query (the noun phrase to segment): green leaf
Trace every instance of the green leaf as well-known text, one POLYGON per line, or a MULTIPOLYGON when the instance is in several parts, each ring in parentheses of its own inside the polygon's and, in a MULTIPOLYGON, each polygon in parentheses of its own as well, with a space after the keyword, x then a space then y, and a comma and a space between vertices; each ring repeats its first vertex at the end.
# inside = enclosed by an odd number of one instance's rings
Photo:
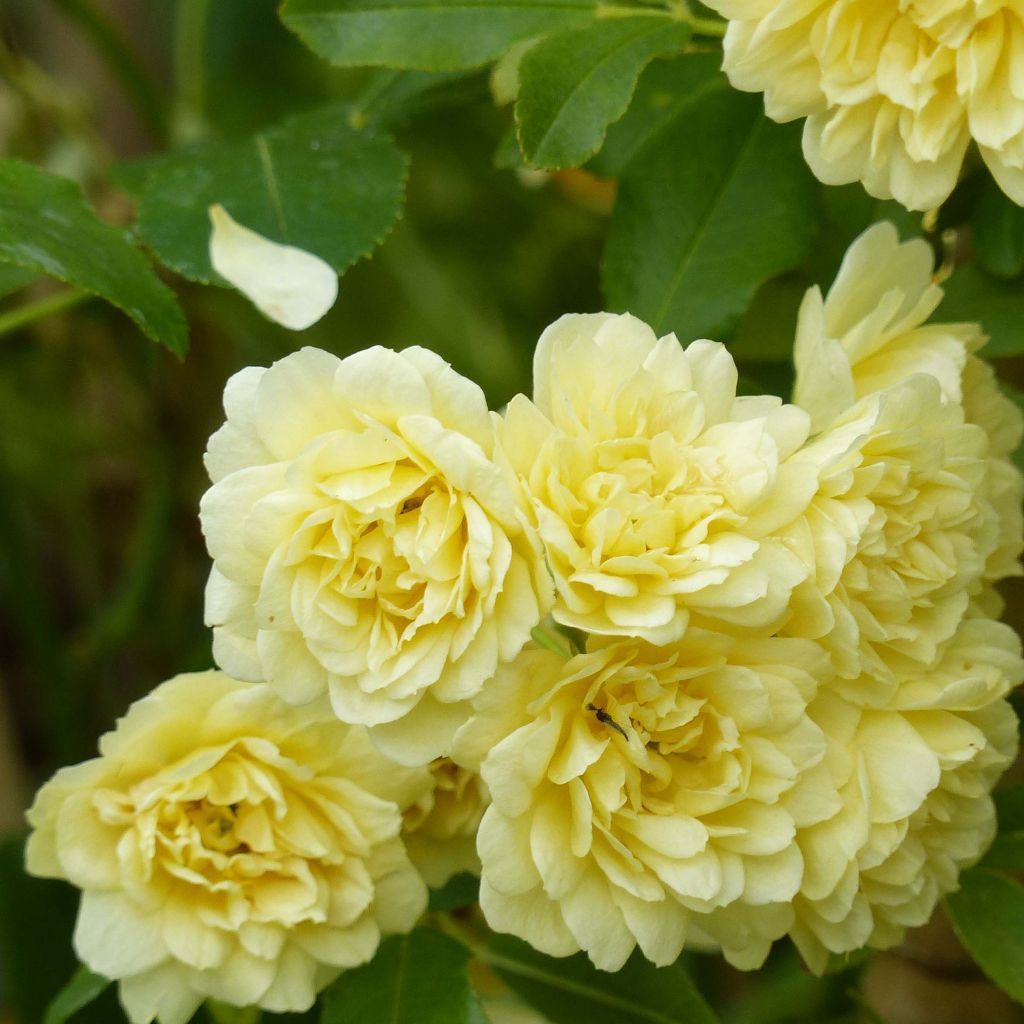
POLYGON ((981 862, 984 867, 999 868, 1010 870, 1024 870, 1024 784, 1017 784, 994 793, 998 822, 998 833, 992 845, 981 862))
POLYGON ((859 183, 839 187, 822 185, 817 186, 819 211, 816 217, 816 230, 808 266, 813 281, 827 291, 836 276, 850 244, 863 232, 880 221, 889 221, 896 227, 902 240, 922 235, 923 214, 910 212, 894 200, 879 200, 869 195, 859 183))
POLYGON ((519 69, 520 86, 515 110, 520 143, 527 162, 545 168, 579 167, 599 150, 609 125, 625 114, 643 68, 657 57, 677 52, 691 34, 687 24, 660 16, 641 15, 600 21, 587 27, 560 32, 543 40, 526 52, 519 69))
POLYGON ((467 75, 461 72, 437 73, 380 68, 370 72, 365 85, 359 95, 353 100, 348 117, 350 124, 358 129, 369 126, 388 130, 411 119, 445 106, 465 102, 464 85, 467 75))
POLYGON ((282 20, 317 54, 338 65, 373 65, 426 70, 457 70, 480 66, 500 56, 517 41, 571 26, 584 24, 596 16, 597 0, 285 0, 281 9, 282 20))
POLYGON ((758 98, 707 86, 695 90, 673 119, 653 134, 624 171, 608 239, 602 276, 609 307, 634 313, 660 331, 676 331, 682 340, 725 336, 733 329, 759 286, 766 280, 802 264, 814 225, 814 183, 801 157, 799 125, 777 126, 763 116, 758 98))
POLYGON ((1024 286, 1019 282, 1009 282, 992 277, 975 265, 968 265, 957 269, 951 278, 944 283, 945 298, 931 320, 936 321, 956 322, 969 321, 979 322, 991 339, 982 351, 986 358, 1013 356, 1024 353, 1024 286))
POLYGON ((485 960, 515 992, 556 1024, 659 1024, 715 1024, 716 1018, 683 969, 677 965, 657 969, 637 953, 616 974, 597 970, 583 954, 563 959, 554 959, 537 952, 526 943, 508 936, 494 936, 489 945, 485 960))
POLYGON ((151 163, 146 174, 124 182, 139 195, 137 232, 166 264, 190 279, 210 283, 215 275, 209 260, 210 225, 207 207, 220 202, 237 222, 275 241, 292 244, 321 257, 340 273, 371 251, 391 229, 401 211, 408 160, 389 137, 351 127, 346 108, 335 107, 294 118, 240 142, 209 144, 174 153, 151 163))
POLYGON ((31 270, 12 264, 0 263, 0 298, 19 290, 38 278, 38 274, 31 270))
POLYGON ((986 271, 1002 278, 1014 278, 1024 272, 1024 210, 1007 197, 990 178, 986 178, 979 197, 974 217, 974 239, 979 262, 986 271))
POLYGON ((80 966, 68 983, 51 1002, 47 1008, 42 1024, 64 1024, 74 1016, 77 1012, 97 999, 111 983, 109 979, 91 972, 86 966, 80 966))
POLYGON ((126 313, 146 335, 182 356, 187 349, 187 326, 174 293, 158 279, 146 258, 134 247, 123 232, 99 220, 87 206, 77 186, 69 180, 52 175, 17 160, 0 160, 0 262, 56 278, 103 298, 126 313))
POLYGON ((810 283, 804 276, 796 274, 789 274, 767 281, 757 292, 728 345, 735 360, 789 363, 792 359, 798 312, 810 283))
POLYGON ((984 972, 1001 988, 1019 1002, 1024 1002, 1024 887, 1019 882, 986 869, 976 868, 962 874, 960 891, 946 896, 946 907, 958 936, 984 972))
POLYGON ((429 900, 429 910, 433 912, 442 912, 468 906, 476 902, 479 898, 480 878, 469 872, 461 872, 450 879, 441 888, 430 891, 429 900))
POLYGON ((437 932, 420 928, 408 935, 391 937, 384 941, 371 963, 345 973, 327 990, 320 1024, 473 1024, 486 1024, 478 998, 470 985, 467 970, 469 952, 463 945, 437 932))
POLYGON ((675 122, 695 102, 707 92, 727 91, 729 83, 718 73, 721 60, 720 55, 709 53, 685 54, 673 60, 655 60, 641 75, 628 111, 624 117, 610 126, 602 149, 588 167, 596 174, 608 177, 619 177, 641 149, 664 129, 675 122))

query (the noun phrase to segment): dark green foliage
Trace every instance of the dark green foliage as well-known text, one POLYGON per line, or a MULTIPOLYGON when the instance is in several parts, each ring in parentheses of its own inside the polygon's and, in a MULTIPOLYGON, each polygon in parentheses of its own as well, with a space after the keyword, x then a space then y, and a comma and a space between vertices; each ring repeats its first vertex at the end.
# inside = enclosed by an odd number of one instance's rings
POLYGON ((460 944, 435 931, 419 928, 409 935, 391 937, 382 943, 375 957, 369 964, 346 973, 327 991, 320 1024, 487 1024, 479 1000, 470 985, 467 970, 469 952, 460 944))
POLYGON ((270 238, 311 251, 341 272, 373 249, 393 227, 401 209, 408 159, 387 137, 351 126, 348 107, 339 106, 294 118, 238 143, 213 143, 191 148, 150 162, 124 182, 139 194, 139 234, 166 264, 188 278, 209 283, 214 275, 209 258, 209 206, 220 202, 238 222, 270 238))
POLYGON ((655 968, 637 952, 618 973, 599 972, 583 954, 557 960, 539 953, 523 942, 508 936, 495 936, 489 945, 487 961, 511 989, 557 1024, 659 1024, 715 1024, 716 1018, 682 968, 678 966, 655 968))
POLYGON ((612 309, 633 312, 660 332, 674 331, 685 341, 700 337, 717 338, 732 330, 761 283, 803 263, 813 228, 814 188, 800 153, 798 128, 774 125, 763 116, 758 99, 712 86, 713 78, 639 149, 623 173, 618 200, 608 239, 603 276, 606 296, 612 309))
POLYGON ((0 160, 0 261, 35 273, 48 275, 106 299, 130 316, 144 333, 180 356, 188 349, 185 319, 172 291, 157 278, 148 262, 121 231, 99 220, 86 205, 78 188, 71 181, 43 172, 17 160, 0 160))

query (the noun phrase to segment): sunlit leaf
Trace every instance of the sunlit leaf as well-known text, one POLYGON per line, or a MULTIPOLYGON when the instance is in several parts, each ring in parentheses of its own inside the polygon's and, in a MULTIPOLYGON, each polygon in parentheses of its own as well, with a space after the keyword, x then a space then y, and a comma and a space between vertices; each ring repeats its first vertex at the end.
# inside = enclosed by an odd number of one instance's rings
POLYGON ((283 21, 317 54, 338 65, 369 65, 428 70, 453 70, 479 66, 500 56, 517 41, 586 22, 596 16, 597 0, 386 0, 285 0, 280 11, 283 21))
POLYGON ((656 57, 677 52, 691 33, 686 23, 653 15, 607 19, 586 27, 553 34, 528 50, 520 63, 516 114, 520 144, 528 162, 546 169, 580 166, 600 148, 608 125, 625 114, 642 69, 656 57))

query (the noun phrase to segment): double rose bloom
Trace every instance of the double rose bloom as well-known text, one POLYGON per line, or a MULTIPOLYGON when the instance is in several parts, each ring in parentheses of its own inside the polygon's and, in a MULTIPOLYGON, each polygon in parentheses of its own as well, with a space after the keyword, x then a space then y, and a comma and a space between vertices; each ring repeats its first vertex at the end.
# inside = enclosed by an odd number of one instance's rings
POLYGON ((813 970, 824 970, 829 954, 896 944, 907 927, 922 924, 995 834, 991 787, 1015 754, 1017 722, 1004 696, 1024 678, 1018 639, 1002 624, 995 582, 1020 571, 1022 478, 1008 457, 1021 439, 1021 417, 975 352, 985 340, 975 325, 926 323, 940 300, 928 246, 881 224, 855 241, 828 296, 809 291, 796 326, 794 405, 768 395, 737 395, 737 368, 721 344, 661 337, 630 315, 567 315, 545 330, 535 351, 533 400, 519 394, 501 416, 488 411, 482 391, 426 349, 367 349, 343 360, 311 348, 233 376, 225 391, 226 422, 210 439, 202 522, 213 564, 205 602, 220 671, 175 678, 132 707, 92 761, 57 773, 31 810, 30 870, 68 879, 84 891, 75 948, 93 970, 121 980, 122 999, 134 1023, 182 1024, 205 997, 281 1011, 304 1009, 341 970, 371 959, 382 933, 408 931, 426 907, 426 889, 467 868, 481 872, 480 903, 489 924, 557 957, 584 950, 599 968, 617 970, 637 947, 656 965, 674 962, 685 943, 720 949, 739 968, 759 967, 774 941, 789 934, 813 970))
POLYGON ((730 21, 724 42, 724 67, 734 88, 764 93, 766 113, 780 123, 805 117, 803 148, 808 164, 820 180, 830 185, 861 181, 869 193, 881 199, 894 198, 909 209, 928 210, 940 205, 952 191, 973 148, 985 163, 1002 191, 1018 205, 1024 205, 1024 10, 1018 0, 779 0, 708 0, 709 5, 730 21))

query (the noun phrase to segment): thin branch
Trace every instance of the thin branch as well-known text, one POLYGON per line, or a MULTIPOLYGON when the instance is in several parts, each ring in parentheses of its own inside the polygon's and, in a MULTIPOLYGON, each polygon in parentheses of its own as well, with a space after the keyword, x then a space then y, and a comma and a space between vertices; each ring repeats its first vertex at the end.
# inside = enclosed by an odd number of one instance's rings
POLYGON ((90 293, 76 288, 69 288, 28 304, 19 307, 0 315, 0 337, 55 314, 73 307, 94 296, 90 293))

